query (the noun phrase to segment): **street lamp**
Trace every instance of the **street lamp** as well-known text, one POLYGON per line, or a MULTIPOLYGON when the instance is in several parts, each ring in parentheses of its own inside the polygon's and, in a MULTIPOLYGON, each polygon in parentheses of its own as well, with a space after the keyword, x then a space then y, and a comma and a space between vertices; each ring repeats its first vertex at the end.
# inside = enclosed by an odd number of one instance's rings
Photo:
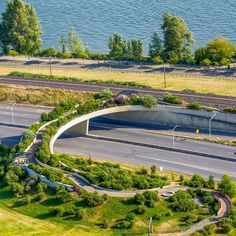
POLYGON ((15 105, 16 104, 12 104, 11 108, 11 112, 12 124, 16 123, 14 121, 14 113, 13 109, 15 105))
POLYGON ((212 134, 211 129, 211 125, 212 121, 217 114, 215 112, 210 119, 209 122, 209 135, 211 138, 212 134))
POLYGON ((178 125, 175 125, 172 131, 173 139, 173 147, 175 148, 176 147, 175 142, 175 132, 174 134, 176 127, 177 129, 178 125))

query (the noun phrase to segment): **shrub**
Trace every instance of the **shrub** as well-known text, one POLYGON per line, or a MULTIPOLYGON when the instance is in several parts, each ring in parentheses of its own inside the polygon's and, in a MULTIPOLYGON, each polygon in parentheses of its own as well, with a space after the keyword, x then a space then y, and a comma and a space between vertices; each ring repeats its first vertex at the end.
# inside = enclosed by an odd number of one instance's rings
POLYGON ((201 110, 202 108, 201 104, 197 102, 191 102, 187 104, 187 108, 189 109, 196 110, 201 110))
POLYGON ((143 205, 141 205, 137 207, 135 211, 136 214, 141 214, 139 215, 144 214, 145 214, 147 210, 147 208, 143 205))
POLYGON ((145 106, 143 107, 151 108, 156 106, 157 105, 157 101, 158 101, 156 97, 149 95, 144 95, 140 97, 141 101, 141 105, 145 106))
POLYGON ((84 197, 84 200, 87 205, 91 207, 94 207, 102 205, 107 199, 107 195, 105 195, 101 196, 96 193, 92 194, 94 193, 86 193, 84 197))
POLYGON ((178 212, 188 212, 194 210, 196 208, 196 204, 189 193, 185 191, 181 190, 179 190, 173 195, 169 198, 172 203, 171 205, 174 210, 178 212))
POLYGON ((17 51, 13 50, 9 50, 7 53, 7 55, 12 56, 14 57, 19 55, 19 53, 17 51))
POLYGON ((64 209, 61 207, 56 207, 52 209, 52 213, 59 217, 63 216, 64 212, 64 209))
POLYGON ((163 99, 163 101, 168 103, 175 104, 182 104, 183 103, 182 99, 178 97, 173 95, 170 93, 166 93, 163 99))
POLYGON ((231 113, 236 113, 236 107, 227 107, 223 109, 225 110, 223 111, 231 113))

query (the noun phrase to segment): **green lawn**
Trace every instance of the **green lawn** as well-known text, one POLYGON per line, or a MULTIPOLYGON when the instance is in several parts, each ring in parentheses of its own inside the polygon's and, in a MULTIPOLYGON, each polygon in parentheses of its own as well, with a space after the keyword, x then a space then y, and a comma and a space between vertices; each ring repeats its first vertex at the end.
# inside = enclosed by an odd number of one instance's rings
MULTIPOLYGON (((129 233, 135 235, 135 233, 144 233, 147 231, 148 219, 156 213, 165 213, 170 212, 169 203, 163 200, 157 203, 154 208, 148 208, 147 212, 143 215, 136 215, 135 225, 134 229, 124 230, 118 230, 112 229, 112 226, 116 220, 122 219, 127 214, 134 211, 137 207, 131 200, 126 199, 110 198, 101 206, 94 208, 88 208, 81 199, 75 200, 71 202, 62 204, 56 200, 52 192, 48 194, 48 199, 42 202, 34 201, 27 205, 23 203, 21 198, 17 198, 6 188, 0 188, 0 235, 3 236, 12 235, 39 235, 46 236, 50 232, 51 235, 94 235, 121 235, 121 233, 129 233), (86 214, 83 220, 80 220, 66 216, 58 217, 51 213, 50 209, 60 205, 65 209, 72 204, 79 207, 86 208, 86 214), (102 229, 101 225, 104 220, 108 220, 109 228, 107 229, 102 229)), ((177 213, 173 212, 171 216, 165 217, 160 221, 154 221, 154 229, 157 231, 166 232, 181 231, 189 227, 180 219, 188 213, 177 213)), ((198 215, 202 213, 202 210, 196 210, 194 214, 198 215)))

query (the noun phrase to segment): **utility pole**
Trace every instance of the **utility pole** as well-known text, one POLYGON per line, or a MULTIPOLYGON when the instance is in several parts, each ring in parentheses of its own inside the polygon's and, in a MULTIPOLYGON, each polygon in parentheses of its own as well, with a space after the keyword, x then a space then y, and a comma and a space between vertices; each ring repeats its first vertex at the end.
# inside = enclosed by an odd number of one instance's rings
POLYGON ((50 76, 52 76, 52 57, 50 55, 49 60, 50 72, 50 76))
POLYGON ((148 229, 148 236, 152 236, 151 235, 153 232, 153 222, 152 217, 150 217, 148 229))
POLYGON ((164 66, 164 87, 167 88, 166 75, 166 70, 164 66))

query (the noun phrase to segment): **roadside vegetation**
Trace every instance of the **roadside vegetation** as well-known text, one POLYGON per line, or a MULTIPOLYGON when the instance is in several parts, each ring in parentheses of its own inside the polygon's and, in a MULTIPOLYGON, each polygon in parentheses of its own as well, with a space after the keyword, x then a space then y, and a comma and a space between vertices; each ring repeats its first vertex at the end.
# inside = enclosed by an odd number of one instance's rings
POLYGON ((56 89, 44 88, 40 88, 16 85, 0 85, 0 102, 3 103, 15 103, 29 105, 34 105, 54 107, 58 105, 61 102, 65 100, 71 100, 79 103, 87 100, 93 97, 93 93, 67 90, 56 89))
POLYGON ((54 162, 54 167, 57 167, 77 173, 81 175, 87 179, 90 183, 106 188, 110 189, 123 190, 146 189, 159 188, 168 185, 167 177, 158 175, 155 165, 150 169, 145 168, 141 168, 135 171, 122 168, 118 163, 113 164, 109 162, 100 162, 94 161, 90 159, 84 158, 74 158, 68 155, 62 154, 52 158, 58 160, 54 162), (59 164, 63 162, 66 166, 64 167, 59 164))

